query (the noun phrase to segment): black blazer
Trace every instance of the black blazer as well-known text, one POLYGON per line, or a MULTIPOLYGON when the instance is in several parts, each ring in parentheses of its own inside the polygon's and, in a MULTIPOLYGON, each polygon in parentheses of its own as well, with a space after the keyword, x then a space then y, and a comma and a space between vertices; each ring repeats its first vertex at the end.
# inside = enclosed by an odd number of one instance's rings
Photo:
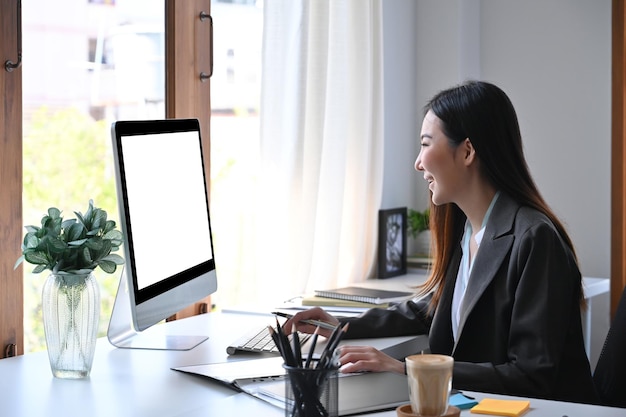
POLYGON ((584 348, 579 301, 581 275, 573 255, 547 217, 535 210, 521 206, 502 193, 495 204, 473 266, 463 302, 457 341, 453 340, 451 325, 451 307, 454 288, 461 257, 460 241, 447 272, 442 296, 433 316, 427 310, 428 299, 417 302, 409 301, 387 309, 372 309, 357 318, 344 319, 351 322, 347 337, 360 337, 429 334, 430 352, 451 355, 455 358, 453 386, 459 389, 578 402, 597 402, 588 360, 584 348))

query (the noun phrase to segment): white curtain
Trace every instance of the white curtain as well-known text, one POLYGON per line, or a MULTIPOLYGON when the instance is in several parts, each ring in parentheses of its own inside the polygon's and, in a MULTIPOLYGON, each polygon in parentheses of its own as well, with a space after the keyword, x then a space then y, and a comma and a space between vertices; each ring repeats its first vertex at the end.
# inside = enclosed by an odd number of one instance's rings
POLYGON ((238 291, 239 302, 246 303, 254 296, 264 300, 281 301, 295 295, 361 281, 372 274, 375 266, 377 242, 377 218, 382 192, 383 160, 383 112, 382 13, 381 0, 265 0, 262 75, 260 157, 255 195, 251 196, 254 215, 247 226, 241 255, 243 284, 238 291))

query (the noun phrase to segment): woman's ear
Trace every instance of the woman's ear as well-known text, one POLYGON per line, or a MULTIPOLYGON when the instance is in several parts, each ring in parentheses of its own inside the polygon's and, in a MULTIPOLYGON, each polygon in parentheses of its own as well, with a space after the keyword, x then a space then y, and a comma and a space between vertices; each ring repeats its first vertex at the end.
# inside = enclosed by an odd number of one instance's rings
POLYGON ((470 139, 466 138, 463 143, 462 145, 465 164, 468 166, 472 164, 476 158, 476 152, 470 139))

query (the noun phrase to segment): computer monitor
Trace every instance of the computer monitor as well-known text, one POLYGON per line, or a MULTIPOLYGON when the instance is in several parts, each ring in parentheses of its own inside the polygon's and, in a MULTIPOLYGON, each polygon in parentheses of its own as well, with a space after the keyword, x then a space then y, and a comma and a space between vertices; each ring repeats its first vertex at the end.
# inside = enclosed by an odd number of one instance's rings
POLYGON ((195 119, 168 119, 147 121, 119 121, 112 124, 112 138, 120 222, 125 238, 124 248, 125 262, 108 330, 108 338, 113 345, 124 348, 187 350, 206 340, 207 336, 171 336, 147 329, 186 307, 216 291, 217 285, 205 172, 199 122, 195 119))

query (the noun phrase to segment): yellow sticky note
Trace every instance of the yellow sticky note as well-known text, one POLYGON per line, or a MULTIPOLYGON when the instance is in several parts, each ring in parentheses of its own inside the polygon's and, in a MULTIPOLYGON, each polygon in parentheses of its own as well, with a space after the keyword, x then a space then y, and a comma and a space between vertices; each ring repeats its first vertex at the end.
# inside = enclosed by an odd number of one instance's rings
POLYGON ((521 415, 529 409, 530 405, 530 401, 526 400, 502 400, 485 398, 470 410, 473 413, 516 417, 521 415))

